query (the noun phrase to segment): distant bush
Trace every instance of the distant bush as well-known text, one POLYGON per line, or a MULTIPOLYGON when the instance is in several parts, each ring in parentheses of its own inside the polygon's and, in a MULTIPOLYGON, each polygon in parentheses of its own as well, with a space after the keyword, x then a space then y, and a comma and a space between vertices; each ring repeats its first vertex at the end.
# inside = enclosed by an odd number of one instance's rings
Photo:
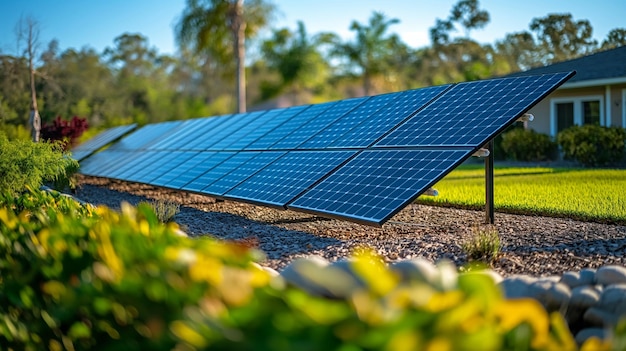
POLYGON ((8 140, 31 140, 31 134, 28 129, 24 126, 20 124, 0 124, 0 133, 4 133, 8 140))
POLYGON ((565 159, 577 161, 585 166, 604 166, 614 164, 623 159, 626 151, 626 129, 614 127, 606 127, 594 125, 584 125, 582 126, 574 126, 560 132, 557 136, 557 140, 564 154, 565 159))
POLYGON ((0 132, 0 192, 5 192, 16 195, 28 189, 37 189, 45 182, 53 182, 58 189, 71 185, 71 176, 79 167, 78 163, 64 154, 61 145, 54 143, 35 143, 29 140, 17 140, 9 141, 5 135, 0 132))
POLYGON ((485 226, 481 227, 477 226, 477 227, 472 228, 472 236, 461 244, 462 249, 470 260, 478 260, 487 263, 492 263, 499 255, 501 248, 501 243, 499 233, 495 226, 485 226))
POLYGON ((505 154, 507 159, 518 161, 529 161, 534 162, 552 159, 554 154, 556 153, 557 145, 548 135, 542 134, 529 129, 514 129, 503 134, 501 146, 505 154))
POLYGON ((88 128, 87 119, 76 116, 69 120, 64 120, 58 115, 51 123, 43 123, 41 130, 41 138, 45 140, 57 141, 61 142, 65 150, 68 150, 75 145, 78 139, 88 128))

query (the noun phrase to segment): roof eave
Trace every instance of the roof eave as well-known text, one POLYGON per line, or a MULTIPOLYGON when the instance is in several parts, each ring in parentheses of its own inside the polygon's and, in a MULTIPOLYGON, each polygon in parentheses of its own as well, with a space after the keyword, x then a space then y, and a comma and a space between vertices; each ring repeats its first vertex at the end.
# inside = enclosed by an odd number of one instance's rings
POLYGON ((616 77, 614 78, 610 78, 596 79, 564 83, 559 89, 582 88, 586 87, 601 86, 621 84, 626 84, 626 77, 616 77))

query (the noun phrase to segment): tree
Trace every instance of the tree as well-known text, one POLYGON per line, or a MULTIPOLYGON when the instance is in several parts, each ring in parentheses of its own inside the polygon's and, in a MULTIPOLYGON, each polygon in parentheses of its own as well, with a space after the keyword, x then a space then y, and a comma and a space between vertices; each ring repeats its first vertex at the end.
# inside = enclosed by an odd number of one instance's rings
POLYGON ((530 24, 530 28, 536 35, 539 49, 544 60, 543 64, 548 64, 571 59, 593 52, 597 46, 597 42, 592 38, 593 29, 589 21, 585 20, 574 21, 571 14, 550 14, 542 18, 534 18, 530 24))
POLYGON ((401 49, 405 46, 401 41, 397 34, 388 34, 387 32, 390 26, 394 24, 399 23, 399 19, 387 19, 383 13, 378 12, 374 12, 370 18, 367 26, 356 21, 352 22, 350 29, 356 33, 356 40, 343 43, 338 43, 335 48, 335 54, 347 59, 349 64, 356 66, 360 71, 363 81, 363 89, 365 95, 370 95, 373 91, 373 78, 394 69, 390 63, 393 59, 394 52, 401 49))
POLYGON ((510 33, 506 35, 504 39, 496 41, 495 45, 497 54, 503 59, 508 62, 511 71, 520 71, 529 69, 537 66, 541 64, 541 59, 538 55, 539 51, 536 43, 531 33, 523 30, 522 32, 510 33))
POLYGON ((479 9, 479 0, 461 0, 452 8, 449 20, 459 23, 464 27, 467 39, 469 39, 470 30, 483 28, 490 22, 490 16, 487 11, 479 9))
POLYGON ((38 109, 35 82, 35 59, 37 54, 39 42, 38 43, 39 33, 39 23, 31 16, 19 19, 16 29, 18 43, 24 42, 26 46, 24 53, 27 59, 30 79, 30 108, 29 123, 31 130, 31 137, 34 142, 38 142, 40 138, 41 120, 38 109))
POLYGON ((303 22, 299 22, 295 33, 286 28, 273 31, 272 37, 262 43, 261 50, 270 69, 277 71, 281 78, 281 82, 275 87, 270 88, 276 93, 288 88, 296 95, 306 89, 314 89, 322 85, 327 81, 329 74, 329 69, 328 65, 319 49, 321 45, 336 41, 336 35, 329 33, 322 33, 311 37, 307 33, 303 22))
POLYGON ((602 43, 602 49, 605 50, 611 49, 626 45, 626 28, 615 28, 610 31, 607 35, 606 39, 602 43))
POLYGON ((245 49, 245 40, 257 34, 259 29, 267 25, 275 6, 262 0, 249 0, 244 4, 244 0, 187 0, 187 7, 183 12, 182 17, 177 26, 177 39, 181 46, 192 44, 197 52, 207 51, 220 62, 226 66, 230 66, 233 57, 235 62, 236 82, 237 112, 246 112, 245 49))

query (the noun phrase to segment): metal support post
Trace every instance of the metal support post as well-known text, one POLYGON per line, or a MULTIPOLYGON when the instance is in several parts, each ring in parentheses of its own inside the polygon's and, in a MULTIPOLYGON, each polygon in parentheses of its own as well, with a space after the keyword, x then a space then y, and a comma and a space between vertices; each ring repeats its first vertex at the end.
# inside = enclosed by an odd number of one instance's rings
POLYGON ((494 224, 494 164, 493 160, 494 142, 492 138, 487 144, 487 148, 489 151, 489 155, 485 159, 485 179, 486 201, 485 212, 486 210, 486 224, 494 224))

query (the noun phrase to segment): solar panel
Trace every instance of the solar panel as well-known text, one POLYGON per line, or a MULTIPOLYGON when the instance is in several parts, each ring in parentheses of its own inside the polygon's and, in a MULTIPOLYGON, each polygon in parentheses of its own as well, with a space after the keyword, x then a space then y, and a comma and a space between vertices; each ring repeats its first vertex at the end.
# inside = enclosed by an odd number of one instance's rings
MULTIPOLYGON (((253 121, 240 127, 235 134, 222 143, 223 147, 223 150, 233 150, 237 151, 241 150, 259 138, 258 130, 266 125, 274 125, 281 122, 283 119, 283 113, 287 111, 287 109, 274 109, 276 110, 271 110, 264 113, 253 121)), ((288 119, 292 115, 285 114, 288 119)))
POLYGON ((119 126, 106 129, 87 141, 77 146, 72 149, 72 157, 78 161, 80 161, 89 156, 99 149, 111 143, 136 128, 136 124, 119 126))
POLYGON ((198 175, 190 181, 181 187, 181 189, 190 191, 201 192, 204 188, 212 183, 235 168, 240 166, 251 158, 256 155, 253 153, 241 153, 222 151, 224 152, 212 152, 215 154, 208 160, 213 161, 209 164, 203 163, 198 175))
POLYGON ((375 113, 388 103, 392 103, 401 93, 394 93, 375 96, 370 97, 364 102, 349 112, 341 116, 305 142, 298 148, 307 149, 321 149, 326 148, 344 134, 357 126, 369 117, 377 114, 375 113))
POLYGON ((224 128, 219 129, 212 134, 213 138, 208 138, 206 143, 201 144, 205 150, 214 150, 218 151, 223 149, 235 140, 239 139, 242 135, 241 130, 247 125, 253 123, 258 118, 262 116, 267 111, 257 111, 233 116, 235 118, 230 118, 231 122, 227 124, 224 128))
POLYGON ((300 125, 307 122, 312 114, 306 114, 309 110, 314 108, 309 105, 291 107, 282 113, 279 118, 274 119, 268 123, 258 128, 254 132, 254 136, 257 139, 252 143, 243 149, 245 150, 265 150, 283 138, 288 134, 294 131, 300 125))
POLYGON ((455 167, 467 156, 471 155, 472 150, 365 150, 287 206, 288 208, 348 219, 371 225, 381 225, 455 167))
POLYGON ((126 136, 106 150, 95 154, 81 162, 81 173, 102 176, 197 192, 213 196, 302 211, 374 225, 381 225, 526 112, 574 74, 570 72, 545 75, 497 79, 432 87, 376 96, 351 99, 328 103, 177 122, 170 122, 148 125, 126 136))
POLYGON ((330 148, 364 148, 371 145, 387 132, 409 117, 439 95, 451 87, 451 85, 443 85, 441 86, 431 87, 406 91, 401 93, 398 97, 355 127, 330 144, 330 148))
POLYGON ((221 177, 202 189, 203 194, 204 193, 221 196, 235 186, 271 163, 284 154, 284 152, 272 151, 266 152, 240 152, 237 156, 248 154, 255 154, 251 157, 245 156, 246 161, 241 163, 236 167, 232 169, 227 173, 223 173, 221 177))
POLYGON ((301 128, 294 130, 288 135, 272 147, 272 149, 278 148, 295 149, 305 142, 318 132, 332 123, 368 99, 368 97, 363 97, 359 98, 354 98, 340 101, 332 105, 332 108, 324 109, 324 112, 318 115, 317 117, 310 120, 301 128))
POLYGON ((153 181, 153 184, 176 189, 179 189, 186 185, 227 159, 236 154, 232 152, 221 152, 208 151, 204 152, 189 152, 195 154, 185 162, 171 169, 153 181))
POLYGON ((447 91, 435 101, 404 123, 398 128, 378 142, 375 146, 472 146, 482 145, 519 117, 544 97, 570 77, 568 73, 545 76, 531 76, 477 81, 457 84, 447 91))
POLYGON ((177 127, 181 125, 182 121, 172 121, 170 122, 165 122, 153 124, 149 124, 142 127, 127 135, 119 141, 111 146, 108 150, 133 150, 144 149, 152 143, 158 140, 169 133, 177 127))
POLYGON ((184 121, 176 131, 166 138, 150 146, 150 149, 167 150, 178 150, 187 148, 193 141, 204 138, 212 130, 216 128, 225 121, 227 116, 221 116, 217 117, 201 118, 184 121))
POLYGON ((228 198, 232 198, 255 203, 266 204, 283 207, 292 199, 357 152, 355 151, 291 151, 237 186, 224 195, 228 198))

